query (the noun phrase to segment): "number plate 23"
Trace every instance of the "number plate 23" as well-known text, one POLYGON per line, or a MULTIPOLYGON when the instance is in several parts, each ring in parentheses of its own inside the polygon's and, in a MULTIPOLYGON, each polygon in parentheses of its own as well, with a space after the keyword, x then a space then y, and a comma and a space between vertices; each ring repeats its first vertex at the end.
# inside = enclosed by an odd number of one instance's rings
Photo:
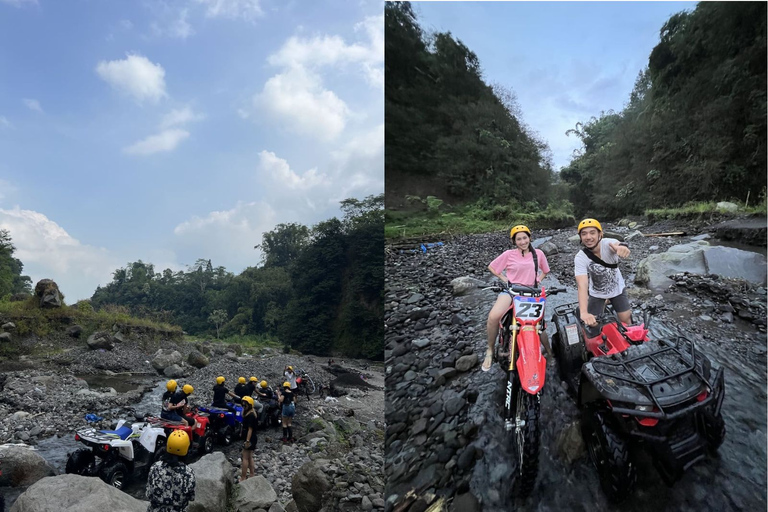
POLYGON ((539 299, 538 301, 532 297, 518 297, 513 298, 514 303, 515 317, 525 320, 533 321, 541 319, 543 317, 544 311, 545 299, 539 299))

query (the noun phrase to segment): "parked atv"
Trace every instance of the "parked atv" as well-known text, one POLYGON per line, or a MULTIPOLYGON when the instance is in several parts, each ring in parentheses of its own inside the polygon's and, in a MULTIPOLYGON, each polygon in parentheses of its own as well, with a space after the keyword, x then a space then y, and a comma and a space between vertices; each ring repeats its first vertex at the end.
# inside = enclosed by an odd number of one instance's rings
POLYGON ((696 350, 692 341, 681 336, 670 339, 648 340, 648 316, 643 324, 623 325, 610 307, 606 314, 597 317, 597 327, 587 327, 580 320, 577 302, 557 307, 553 318, 557 332, 553 338, 553 349, 560 373, 582 411, 582 433, 592 461, 598 470, 602 488, 610 500, 618 503, 629 496, 636 482, 635 452, 644 448, 652 456, 655 466, 667 485, 673 485, 688 468, 705 457, 707 449, 714 451, 723 443, 725 427, 721 412, 724 390, 723 369, 713 370, 707 357, 696 350))
POLYGON ((199 410, 204 413, 208 414, 210 432, 215 435, 218 442, 224 446, 228 446, 235 440, 241 438, 242 426, 242 406, 237 404, 229 403, 232 409, 210 406, 200 406, 199 410))
MULTIPOLYGON (((501 318, 498 338, 495 344, 494 359, 507 372, 504 410, 505 430, 513 434, 513 447, 517 461, 516 479, 512 491, 517 497, 526 497, 532 491, 536 481, 538 470, 539 444, 540 431, 539 426, 540 395, 545 382, 546 360, 542 354, 540 334, 545 331, 544 320, 547 293, 544 287, 536 288, 514 284, 507 286, 498 284, 487 288, 497 293, 508 292, 513 299, 509 309, 501 318)), ((548 291, 550 295, 566 291, 554 288, 548 291)))
POLYGON ((195 408, 192 408, 184 413, 189 414, 194 418, 196 422, 194 426, 189 426, 185 420, 178 421, 170 420, 158 417, 147 417, 147 421, 154 427, 161 428, 168 435, 175 430, 184 430, 189 436, 191 441, 190 448, 190 453, 204 454, 211 453, 213 449, 215 433, 209 427, 209 415, 195 408))
POLYGON ((115 430, 97 430, 91 426, 76 430, 75 440, 84 443, 88 448, 81 448, 70 454, 66 463, 65 472, 86 476, 98 476, 107 483, 121 490, 130 478, 148 469, 154 463, 165 448, 166 434, 162 428, 157 428, 144 421, 132 422, 120 419, 115 430))
POLYGON ((258 418, 259 426, 263 428, 276 427, 280 426, 281 422, 281 407, 277 399, 277 392, 280 390, 276 387, 273 391, 273 398, 269 399, 259 399, 263 406, 263 408, 258 418))

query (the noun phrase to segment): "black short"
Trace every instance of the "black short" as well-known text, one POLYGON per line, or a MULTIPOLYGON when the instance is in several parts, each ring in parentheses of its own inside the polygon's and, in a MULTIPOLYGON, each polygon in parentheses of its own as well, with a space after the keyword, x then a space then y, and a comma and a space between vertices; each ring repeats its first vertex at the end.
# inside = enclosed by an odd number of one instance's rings
POLYGON ((597 316, 603 313, 607 301, 610 302, 614 309, 618 313, 622 313, 630 310, 630 304, 626 294, 626 288, 624 288, 620 294, 612 298, 606 299, 589 296, 588 303, 588 312, 593 315, 597 316))

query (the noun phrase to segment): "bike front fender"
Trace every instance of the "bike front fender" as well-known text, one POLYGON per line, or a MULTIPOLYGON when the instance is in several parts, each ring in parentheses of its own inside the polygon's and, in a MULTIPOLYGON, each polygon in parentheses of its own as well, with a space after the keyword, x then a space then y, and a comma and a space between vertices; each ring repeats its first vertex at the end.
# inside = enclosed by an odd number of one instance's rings
POLYGON ((539 336, 537 330, 532 326, 523 326, 518 334, 517 339, 518 354, 516 365, 521 384, 521 388, 531 394, 536 394, 542 390, 545 382, 546 368, 546 360, 542 354, 539 336))

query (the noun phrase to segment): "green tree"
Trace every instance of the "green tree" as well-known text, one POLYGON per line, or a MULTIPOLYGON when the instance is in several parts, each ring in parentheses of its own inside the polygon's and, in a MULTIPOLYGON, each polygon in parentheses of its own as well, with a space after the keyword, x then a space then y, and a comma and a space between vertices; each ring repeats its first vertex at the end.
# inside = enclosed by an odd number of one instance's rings
POLYGON ((228 315, 225 310, 217 309, 212 312, 208 318, 209 322, 213 323, 216 328, 217 338, 219 338, 219 333, 220 327, 228 321, 228 315))

